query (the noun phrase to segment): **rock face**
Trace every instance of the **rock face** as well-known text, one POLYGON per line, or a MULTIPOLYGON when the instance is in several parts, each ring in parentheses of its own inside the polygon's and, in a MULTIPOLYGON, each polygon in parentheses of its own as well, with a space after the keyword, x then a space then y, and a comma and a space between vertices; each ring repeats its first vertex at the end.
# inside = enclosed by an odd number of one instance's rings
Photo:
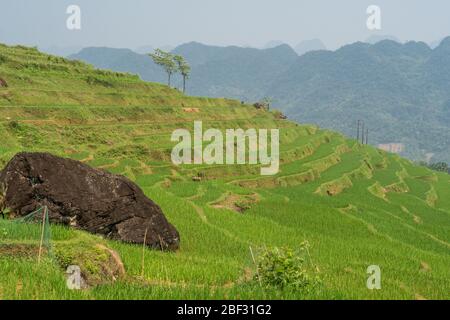
POLYGON ((7 208, 17 216, 24 216, 43 206, 48 206, 50 222, 68 225, 93 233, 100 234, 112 239, 142 244, 147 230, 146 245, 155 249, 174 250, 178 248, 180 239, 177 230, 168 222, 159 206, 145 196, 141 189, 135 184, 123 176, 115 175, 102 170, 92 168, 78 161, 57 157, 47 153, 18 153, 0 173, 0 208, 7 208))

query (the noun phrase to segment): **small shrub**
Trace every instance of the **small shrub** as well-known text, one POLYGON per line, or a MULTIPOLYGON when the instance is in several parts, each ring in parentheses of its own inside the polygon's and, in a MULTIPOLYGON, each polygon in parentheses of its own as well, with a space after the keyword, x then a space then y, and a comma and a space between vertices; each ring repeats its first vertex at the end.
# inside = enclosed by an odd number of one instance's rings
POLYGON ((6 63, 8 60, 8 58, 4 55, 0 54, 0 64, 6 63))
POLYGON ((8 234, 8 232, 6 228, 1 228, 0 231, 0 238, 7 238, 8 234))
POLYGON ((8 124, 9 128, 13 130, 16 130, 20 129, 20 124, 16 121, 10 121, 8 124))
POLYGON ((321 283, 320 279, 316 273, 316 267, 312 265, 309 255, 309 243, 303 242, 298 250, 294 250, 289 248, 272 248, 264 249, 256 262, 257 268, 254 280, 265 287, 273 288, 298 290, 306 292, 310 292, 316 289, 321 283))
POLYGON ((450 168, 448 164, 444 162, 436 162, 438 163, 433 163, 427 166, 431 169, 435 171, 441 172, 448 173, 450 172, 450 168))

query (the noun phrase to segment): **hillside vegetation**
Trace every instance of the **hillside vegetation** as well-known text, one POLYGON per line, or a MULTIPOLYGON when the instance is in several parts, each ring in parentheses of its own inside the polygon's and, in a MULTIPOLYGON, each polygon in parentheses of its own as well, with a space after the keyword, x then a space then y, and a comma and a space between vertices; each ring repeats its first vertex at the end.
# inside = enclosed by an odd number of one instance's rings
POLYGON ((39 226, 23 225, 0 219, 0 299, 62 299, 67 298, 80 299, 197 299, 274 298, 297 299, 323 298, 336 299, 448 299, 450 290, 450 176, 414 166, 410 161, 357 143, 338 133, 279 119, 277 113, 254 108, 234 100, 188 97, 163 85, 146 83, 131 75, 98 70, 85 64, 42 54, 35 49, 1 46, 0 51, 0 76, 8 85, 0 88, 0 161, 3 166, 18 151, 45 151, 79 160, 92 166, 125 175, 137 183, 151 199, 160 205, 168 219, 180 231, 181 249, 174 253, 144 250, 145 261, 142 269, 142 247, 110 241, 75 230, 52 225, 52 240, 56 257, 37 265, 35 252, 25 250, 39 234, 39 226), (279 175, 263 178, 256 166, 172 166, 170 159, 172 131, 177 128, 192 129, 194 120, 202 120, 204 128, 280 128, 281 165, 279 175), (262 287, 253 280, 255 268, 250 249, 256 254, 265 247, 287 247, 295 249, 306 241, 311 245, 308 252, 322 285, 311 291, 262 287), (65 287, 64 266, 79 263, 91 273, 101 273, 100 264, 105 255, 97 250, 99 244, 115 249, 122 258, 127 276, 113 283, 100 285, 84 291, 70 291, 65 287), (368 290, 366 268, 371 265, 380 265, 382 273, 382 290, 368 290))
MULTIPOLYGON (((219 47, 190 43, 179 46, 173 52, 184 56, 192 66, 192 73, 187 85, 187 92, 193 95, 234 98, 246 101, 256 101, 270 96, 275 106, 281 109, 293 120, 317 124, 322 127, 338 131, 352 137, 356 136, 357 120, 364 120, 370 131, 370 144, 404 143, 405 149, 402 155, 414 160, 423 160, 431 158, 432 162, 444 161, 450 163, 450 127, 450 97, 449 92, 450 38, 446 38, 434 49, 422 42, 410 42, 403 44, 390 40, 377 41, 381 39, 367 39, 375 44, 359 42, 347 45, 335 51, 318 50, 298 56, 293 49, 286 45, 263 50, 235 47, 219 47)), ((88 48, 70 58, 83 60, 102 68, 139 74, 144 80, 164 82, 161 72, 144 56, 120 49, 88 48), (135 61, 143 61, 138 66, 135 61)))

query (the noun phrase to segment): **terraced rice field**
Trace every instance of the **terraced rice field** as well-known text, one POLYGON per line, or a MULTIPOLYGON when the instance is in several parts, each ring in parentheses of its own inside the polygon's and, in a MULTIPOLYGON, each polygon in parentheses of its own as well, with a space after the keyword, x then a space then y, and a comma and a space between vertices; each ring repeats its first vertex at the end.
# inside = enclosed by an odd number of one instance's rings
MULTIPOLYGON (((145 250, 145 266, 142 274, 142 247, 110 241, 58 226, 52 226, 54 246, 61 252, 91 248, 99 242, 117 250, 123 260, 127 278, 83 291, 70 291, 65 287, 64 271, 58 263, 49 260, 37 266, 34 256, 19 255, 16 250, 0 250, 0 299, 38 298, 141 299, 283 298, 288 299, 450 299, 450 176, 416 166, 407 160, 360 144, 337 133, 280 119, 275 112, 259 110, 232 100, 188 97, 164 86, 142 82, 134 76, 96 70, 83 64, 45 55, 29 48, 0 46, 0 77, 8 82, 8 88, 0 88, 0 160, 3 166, 15 153, 22 151, 43 151, 79 160, 96 167, 127 176, 138 184, 150 198, 160 205, 168 219, 181 233, 181 249, 175 253, 145 250), (280 128, 281 171, 274 177, 259 176, 259 166, 241 165, 221 165, 173 166, 170 160, 172 130, 179 128, 192 129, 194 120, 203 120, 203 126, 224 130, 230 128, 280 128), (323 289, 309 294, 287 290, 264 290, 248 280, 254 269, 249 247, 298 247, 304 240, 311 244, 310 254, 323 281, 323 289), (382 271, 382 290, 368 290, 366 268, 371 265, 379 265, 382 271), (184 110, 194 107, 200 112, 192 113, 184 110)), ((0 240, 2 245, 22 246, 37 238, 39 226, 25 226, 0 219, 0 240)))

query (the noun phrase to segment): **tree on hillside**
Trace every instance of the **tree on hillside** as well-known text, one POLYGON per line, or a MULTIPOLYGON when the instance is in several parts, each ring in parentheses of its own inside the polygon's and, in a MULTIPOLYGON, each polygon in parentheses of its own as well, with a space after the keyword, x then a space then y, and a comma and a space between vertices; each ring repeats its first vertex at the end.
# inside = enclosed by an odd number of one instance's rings
POLYGON ((171 53, 167 52, 164 51, 160 49, 155 49, 154 53, 150 53, 149 55, 157 65, 161 66, 164 69, 168 76, 168 85, 170 88, 171 84, 171 80, 172 74, 176 72, 177 70, 177 66, 175 60, 174 62, 174 57, 171 53))
POLYGON ((175 57, 174 55, 174 60, 177 66, 178 71, 178 73, 179 71, 183 78, 183 93, 185 93, 186 89, 186 81, 189 77, 191 71, 191 67, 190 66, 184 58, 180 55, 176 55, 175 57))
POLYGON ((436 162, 438 163, 433 163, 428 166, 431 169, 436 171, 448 173, 449 171, 449 167, 447 163, 443 162, 436 162))
POLYGON ((450 174, 450 166, 445 162, 429 163, 425 161, 419 161, 414 164, 422 166, 427 167, 432 170, 433 170, 450 174))

